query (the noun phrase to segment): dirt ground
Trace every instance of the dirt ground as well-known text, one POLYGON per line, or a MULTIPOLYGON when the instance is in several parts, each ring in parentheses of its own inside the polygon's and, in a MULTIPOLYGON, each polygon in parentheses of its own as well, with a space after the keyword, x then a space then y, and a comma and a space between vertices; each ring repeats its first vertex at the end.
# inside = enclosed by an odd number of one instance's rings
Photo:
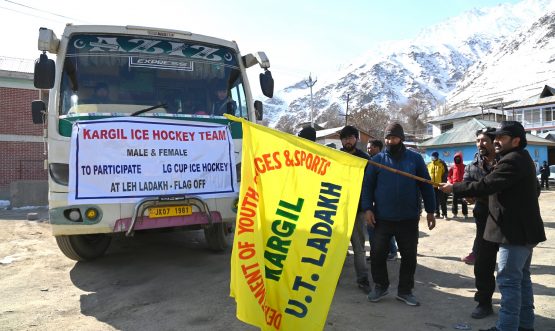
MULTIPOLYGON (((0 330, 257 330, 235 318, 235 302, 229 295, 230 253, 214 254, 206 250, 202 233, 181 231, 150 234, 138 234, 132 239, 117 236, 105 257, 91 263, 74 262, 62 255, 50 233, 46 208, 0 211, 0 330), (27 212, 39 212, 39 221, 26 221, 27 212)), ((415 293, 422 303, 421 307, 410 307, 394 299, 394 292, 377 304, 368 302, 365 295, 356 287, 352 255, 347 257, 327 320, 326 330, 454 330, 459 323, 468 324, 472 330, 493 326, 498 314, 482 320, 472 320, 469 315, 475 305, 472 299, 475 292, 472 267, 459 261, 470 251, 475 229, 473 220, 439 220, 436 229, 429 231, 422 221, 415 293)), ((532 266, 536 313, 536 330, 555 330, 555 190, 541 194, 540 202, 548 240, 535 248, 532 266)), ((396 288, 399 261, 388 262, 392 287, 396 288)), ((494 299, 496 314, 498 310, 499 296, 496 292, 494 299)))

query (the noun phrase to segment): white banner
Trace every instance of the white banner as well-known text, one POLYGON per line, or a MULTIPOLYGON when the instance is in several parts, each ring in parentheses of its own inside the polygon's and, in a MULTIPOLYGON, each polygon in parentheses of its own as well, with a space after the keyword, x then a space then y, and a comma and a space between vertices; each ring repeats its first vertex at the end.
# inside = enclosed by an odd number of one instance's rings
POLYGON ((238 191, 233 142, 230 130, 226 125, 208 123, 132 117, 90 121, 82 121, 74 123, 71 139, 69 174, 69 203, 118 203, 135 202, 146 197, 157 197, 163 195, 195 195, 207 198, 236 196, 238 191))

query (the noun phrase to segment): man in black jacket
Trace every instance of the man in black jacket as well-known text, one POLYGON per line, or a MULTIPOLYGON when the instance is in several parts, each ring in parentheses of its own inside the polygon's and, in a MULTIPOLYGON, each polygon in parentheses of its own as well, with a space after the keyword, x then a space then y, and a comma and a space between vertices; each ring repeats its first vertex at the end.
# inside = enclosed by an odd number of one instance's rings
POLYGON ((453 192, 461 196, 480 196, 489 195, 489 214, 483 238, 499 244, 497 284, 502 296, 497 324, 489 330, 534 330, 533 294, 530 273, 530 265, 534 248, 538 243, 546 240, 543 222, 540 214, 535 166, 528 152, 524 149, 527 144, 526 135, 523 127, 518 121, 502 121, 500 129, 494 132, 495 137, 494 144, 496 153, 501 156, 493 171, 477 182, 461 182, 453 184, 443 184, 441 190, 447 193, 453 192))
MULTIPOLYGON (((475 283, 477 291, 474 296, 474 300, 478 302, 478 306, 472 312, 471 317, 477 319, 483 318, 493 313, 492 304, 492 296, 495 290, 495 275, 496 257, 498 249, 498 244, 488 241, 483 238, 488 216, 488 196, 482 196, 475 198, 465 198, 474 201, 473 215, 476 223, 476 234, 471 253, 462 260, 468 264, 474 264, 475 283)), ((493 143, 495 138, 493 133, 496 129, 487 127, 476 131, 476 146, 478 150, 473 161, 466 166, 463 181, 477 182, 491 172, 497 160, 493 143)))
POLYGON ((549 178, 551 173, 550 170, 549 166, 547 163, 547 161, 545 161, 544 160, 543 165, 539 170, 541 175, 541 187, 543 188, 545 184, 545 189, 548 190, 549 190, 549 178))
MULTIPOLYGON (((360 201, 359 204, 359 209, 355 221, 351 238, 351 243, 354 254, 354 264, 357 280, 358 287, 362 289, 367 294, 370 290, 370 286, 368 276, 368 268, 366 264, 365 257, 366 253, 365 248, 365 236, 364 234, 366 226, 364 215, 360 208, 360 201)), ((367 160, 370 159, 369 155, 356 147, 359 137, 358 129, 347 124, 340 132, 340 138, 342 145, 341 151, 349 153, 353 155, 367 160)))

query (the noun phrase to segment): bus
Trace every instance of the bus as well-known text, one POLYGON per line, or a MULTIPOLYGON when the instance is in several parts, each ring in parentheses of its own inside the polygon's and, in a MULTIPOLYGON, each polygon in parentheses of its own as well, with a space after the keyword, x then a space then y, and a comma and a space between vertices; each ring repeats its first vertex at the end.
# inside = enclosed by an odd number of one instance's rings
MULTIPOLYGON (((237 208, 237 192, 223 197, 199 194, 189 194, 187 190, 176 187, 172 190, 161 188, 157 194, 124 199, 98 200, 74 200, 71 193, 80 186, 72 187, 76 170, 72 163, 72 135, 78 125, 105 125, 134 120, 133 125, 143 127, 163 121, 198 124, 190 127, 207 127, 217 125, 227 128, 235 155, 235 177, 227 178, 235 184, 240 182, 240 169, 242 132, 240 123, 228 120, 223 114, 229 114, 257 122, 263 119, 263 102, 253 99, 245 69, 258 64, 262 70, 259 76, 262 94, 271 99, 274 86, 269 60, 263 51, 241 55, 236 42, 183 31, 137 26, 68 25, 59 39, 51 29, 40 28, 38 42, 40 57, 35 61, 34 86, 49 96, 32 102, 33 122, 44 126, 48 153, 46 163, 49 187, 49 218, 53 234, 60 249, 68 258, 79 261, 95 259, 103 255, 109 247, 113 235, 119 233, 131 236, 137 231, 160 228, 181 228, 203 230, 208 248, 218 251, 228 248, 237 208), (55 60, 49 59, 47 53, 55 54, 55 60)), ((109 145, 92 146, 95 156, 107 156, 121 142, 116 139, 109 145)), ((209 144, 199 153, 208 155, 215 152, 209 144)), ((190 186, 189 173, 183 173, 180 178, 190 186)), ((114 169, 132 171, 132 167, 122 166, 114 169)), ((104 182, 120 175, 102 176, 104 182)), ((162 150, 165 145, 161 140, 157 146, 162 150)), ((199 176, 203 176, 203 170, 198 167, 199 176)))

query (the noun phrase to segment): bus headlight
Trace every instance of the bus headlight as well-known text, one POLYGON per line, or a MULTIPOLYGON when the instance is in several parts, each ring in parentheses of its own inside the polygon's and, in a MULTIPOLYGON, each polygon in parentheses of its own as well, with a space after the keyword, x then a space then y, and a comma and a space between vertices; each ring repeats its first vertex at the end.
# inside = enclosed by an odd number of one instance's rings
POLYGON ((73 209, 68 209, 64 211, 64 216, 71 221, 76 222, 82 222, 82 219, 80 210, 77 208, 71 208, 73 209))

